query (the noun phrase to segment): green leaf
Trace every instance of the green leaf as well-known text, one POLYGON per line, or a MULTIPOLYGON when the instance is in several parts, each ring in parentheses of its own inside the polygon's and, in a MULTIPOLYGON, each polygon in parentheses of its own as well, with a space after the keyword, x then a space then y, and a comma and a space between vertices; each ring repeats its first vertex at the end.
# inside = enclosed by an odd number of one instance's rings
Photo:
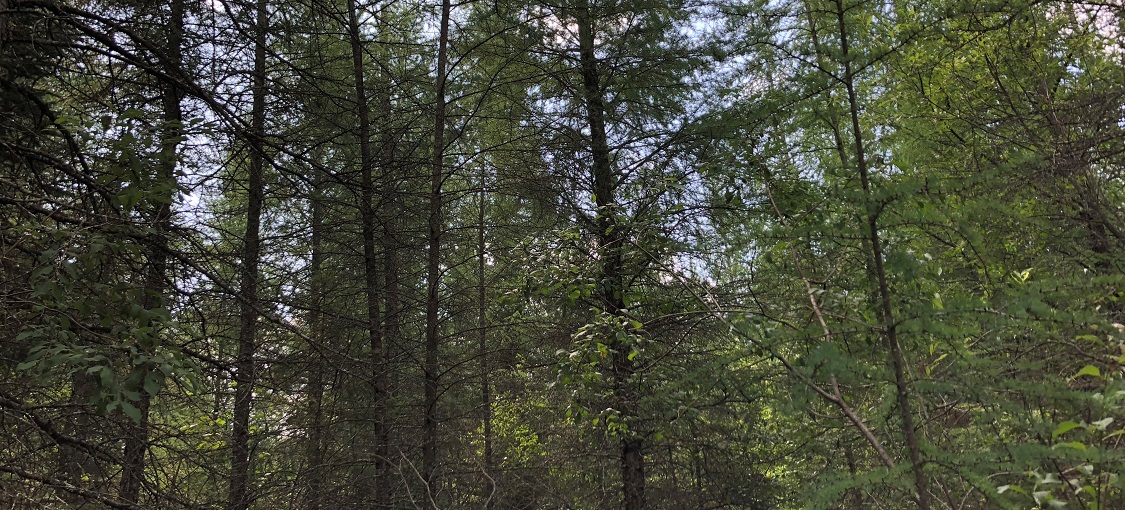
POLYGON ((161 385, 160 377, 156 372, 151 372, 146 375, 143 387, 146 392, 150 395, 155 395, 159 392, 161 385))
POLYGON ((1066 421, 1059 424, 1052 433, 1052 439, 1055 439, 1069 431, 1078 428, 1082 427, 1082 425, 1076 422, 1072 421, 1066 421))
POLYGON ((99 381, 102 388, 108 388, 112 387, 114 374, 110 368, 105 366, 97 367, 99 370, 99 381))
POLYGON ((120 403, 122 411, 125 415, 131 419, 136 423, 139 423, 141 420, 141 411, 137 407, 130 403, 125 401, 121 401, 120 403))
POLYGON ((1070 448, 1075 449, 1081 451, 1087 451, 1087 446, 1081 442, 1075 441, 1070 442, 1057 444, 1054 448, 1070 448))
POLYGON ((1070 378, 1073 379, 1083 376, 1101 377, 1100 369, 1095 366, 1091 365, 1087 365, 1070 378))
POLYGON ((1026 491, 1020 487, 1015 485, 1004 485, 997 488, 997 493, 1001 494, 1009 490, 1020 494, 1027 495, 1026 491))

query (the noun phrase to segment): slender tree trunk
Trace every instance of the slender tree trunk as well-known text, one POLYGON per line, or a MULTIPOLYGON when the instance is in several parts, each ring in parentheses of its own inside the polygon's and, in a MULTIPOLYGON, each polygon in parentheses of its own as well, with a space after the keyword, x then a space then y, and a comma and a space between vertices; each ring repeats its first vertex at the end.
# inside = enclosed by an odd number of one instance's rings
MULTIPOLYGON (((853 476, 857 476, 858 470, 852 444, 844 439, 843 444, 845 459, 849 472, 853 476)), ((852 508, 858 510, 864 508, 863 501, 863 492, 861 488, 857 487, 853 487, 847 491, 852 496, 852 508)))
MULTIPOLYGON (((576 11, 579 36, 579 55, 587 119, 590 134, 595 204, 598 208, 596 222, 599 257, 602 261, 600 298, 606 314, 619 315, 624 314, 624 271, 622 250, 625 239, 623 229, 618 226, 616 205, 617 177, 612 167, 605 120, 605 102, 595 49, 595 37, 592 16, 588 4, 583 0, 576 11)), ((621 442, 621 475, 625 510, 640 510, 646 507, 643 441, 637 431, 629 430, 621 442)), ((634 391, 631 387, 634 368, 629 356, 632 346, 614 339, 611 343, 614 398, 623 421, 630 422, 636 415, 634 391)))
MULTIPOLYGON (((309 361, 308 400, 308 411, 309 415, 307 427, 308 441, 306 448, 306 457, 308 465, 306 472, 306 492, 304 496, 304 507, 308 510, 320 510, 324 498, 325 482, 324 463, 325 465, 323 404, 324 388, 324 372, 329 368, 323 359, 323 353, 309 353, 317 359, 309 361)), ((316 311, 312 313, 318 316, 310 319, 310 328, 323 327, 323 322, 316 311)), ((314 335, 315 339, 321 335, 314 335)))
POLYGON ((885 260, 878 223, 879 215, 874 203, 859 116, 859 108, 854 81, 843 0, 836 0, 837 14, 842 59, 844 67, 844 83, 846 87, 855 149, 855 163, 865 198, 867 238, 879 296, 877 316, 891 360, 895 379, 896 397, 902 423, 902 430, 910 458, 916 486, 915 500, 920 510, 929 510, 931 505, 927 478, 915 425, 906 372, 906 363, 897 335, 897 325, 893 312, 891 291, 885 268, 885 260))
POLYGON ((374 154, 371 146, 372 126, 368 94, 365 87, 365 71, 363 42, 360 30, 360 13, 356 0, 347 0, 350 50, 352 59, 360 155, 361 197, 360 211, 362 227, 367 328, 371 354, 371 380, 373 396, 372 418, 374 485, 374 508, 384 508, 388 506, 385 475, 387 460, 386 427, 385 352, 380 305, 380 270, 376 247, 376 233, 377 219, 374 204, 374 154))
POLYGON ((423 425, 423 449, 422 472, 428 493, 432 501, 437 488, 437 449, 439 362, 439 292, 441 240, 443 231, 442 185, 444 176, 444 163, 446 104, 445 90, 451 4, 450 0, 443 0, 440 17, 435 92, 434 139, 429 202, 429 244, 427 258, 427 283, 424 374, 425 378, 425 413, 423 425))
POLYGON ((324 357, 324 340, 331 336, 325 334, 326 326, 322 312, 324 291, 322 282, 325 253, 323 242, 325 232, 323 196, 323 177, 318 173, 314 178, 311 200, 311 244, 310 274, 309 335, 314 344, 310 346, 308 369, 308 409, 309 417, 307 427, 308 441, 306 452, 308 467, 306 471, 307 484, 305 496, 305 510, 320 510, 324 497, 325 478, 324 467, 324 422, 323 415, 324 373, 330 369, 324 357))
POLYGON ((672 493, 679 497, 680 491, 680 482, 678 474, 678 467, 676 463, 675 452, 675 445, 670 442, 667 446, 669 473, 672 486, 672 493))
POLYGON ((240 329, 234 377, 236 383, 231 444, 231 469, 227 510, 246 510, 251 502, 249 483, 251 468, 249 436, 253 388, 256 382, 255 361, 259 301, 258 288, 260 249, 260 228, 264 197, 264 147, 261 141, 265 134, 266 67, 266 35, 268 31, 267 0, 256 0, 256 9, 254 66, 252 80, 252 95, 251 128, 253 134, 250 151, 246 221, 241 269, 240 302, 240 329))
POLYGON ((0 0, 0 49, 3 49, 9 37, 10 28, 9 25, 9 8, 10 10, 9 0, 0 0))
MULTIPOLYGON (((96 397, 98 390, 94 376, 77 371, 71 378, 71 392, 68 404, 82 410, 60 423, 62 432, 92 444, 98 443, 89 435, 97 430, 92 407, 89 403, 96 397)), ((90 451, 67 444, 58 444, 58 478, 76 487, 89 486, 91 482, 104 480, 104 471, 90 451)), ((86 501, 85 497, 71 492, 59 490, 59 497, 72 507, 78 508, 86 501)))
POLYGON ((376 376, 376 383, 383 397, 378 403, 377 414, 380 418, 382 426, 376 439, 376 457, 381 460, 377 468, 377 490, 381 491, 375 496, 380 508, 393 506, 393 496, 390 476, 393 466, 389 449, 391 442, 390 404, 393 388, 391 359, 393 347, 399 342, 400 320, 399 274, 397 224, 399 211, 396 179, 395 140, 390 123, 392 116, 392 106, 390 94, 391 81, 389 75, 384 94, 381 98, 384 121, 381 144, 381 165, 380 188, 382 192, 381 211, 383 230, 380 243, 383 254, 383 294, 384 320, 382 349, 376 376))
MULTIPOLYGON (((154 233, 152 244, 148 251, 148 265, 145 276, 145 291, 141 305, 146 310, 152 310, 163 306, 165 297, 168 260, 168 234, 171 230, 172 206, 178 156, 177 150, 182 133, 181 91, 172 83, 164 83, 161 94, 163 114, 162 119, 163 123, 158 181, 167 186, 167 191, 161 195, 153 217, 154 233)), ((137 423, 129 424, 127 433, 118 495, 121 500, 134 503, 138 502, 144 473, 145 457, 149 436, 149 411, 153 397, 142 387, 138 392, 141 398, 137 403, 140 417, 137 423)), ((165 48, 169 68, 174 72, 182 66, 184 11, 184 0, 171 0, 165 48)), ((146 376, 153 368, 145 366, 146 376)))
POLYGON ((482 423, 484 443, 482 465, 483 476, 482 493, 486 499, 485 508, 491 510, 494 506, 492 495, 496 487, 493 463, 491 389, 490 384, 490 367, 487 340, 487 330, 488 326, 487 315, 488 304, 487 300, 486 265, 486 173, 484 165, 481 165, 479 189, 477 245, 478 313, 477 321, 478 335, 478 354, 480 366, 482 423))

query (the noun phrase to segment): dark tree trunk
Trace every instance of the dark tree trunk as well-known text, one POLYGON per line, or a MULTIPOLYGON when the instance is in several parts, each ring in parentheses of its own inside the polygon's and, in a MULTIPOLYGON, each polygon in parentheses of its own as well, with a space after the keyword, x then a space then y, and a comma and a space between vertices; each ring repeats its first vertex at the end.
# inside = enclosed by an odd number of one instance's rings
POLYGON ((490 510, 495 506, 492 497, 497 485, 493 465, 491 389, 490 384, 490 367, 488 351, 487 334, 488 323, 487 316, 488 305, 487 298, 486 263, 486 172, 482 164, 480 173, 478 213, 477 249, 478 309, 477 325, 478 331, 478 354, 480 366, 481 401, 483 438, 483 450, 482 469, 483 473, 482 494, 486 498, 485 509, 490 510))
MULTIPOLYGON (((601 303, 605 313, 618 316, 624 313, 624 282, 623 245, 626 241, 625 230, 619 225, 616 200, 618 179, 612 165, 606 127, 604 91, 602 87, 598 60, 595 51, 595 31, 592 13, 586 1, 581 1, 576 11, 579 45, 579 55, 587 123, 590 133, 593 185, 597 209, 596 224, 599 258, 602 262, 600 290, 601 303)), ((624 510, 640 510, 646 508, 644 444, 640 434, 631 429, 621 441, 620 461, 624 510)), ((615 339, 610 342, 612 353, 613 397, 622 419, 633 426, 636 415, 636 396, 632 388, 633 363, 629 358, 632 346, 615 339)))
MULTIPOLYGON (((69 405, 81 410, 61 423, 63 432, 91 444, 98 443, 90 438, 91 433, 97 430, 92 407, 90 403, 98 395, 97 383, 93 376, 78 371, 71 377, 71 391, 69 405)), ((88 450, 61 442, 58 447, 58 478, 76 487, 83 487, 104 479, 104 470, 94 455, 88 450)), ((59 495, 66 503, 76 508, 81 506, 87 499, 83 496, 70 491, 60 490, 59 495)))
POLYGON ((241 282, 239 293, 240 309, 240 329, 234 377, 236 383, 231 444, 231 469, 227 510, 246 510, 252 501, 249 484, 251 469, 251 454, 249 446, 253 387, 256 382, 255 355, 259 304, 258 289, 260 250, 260 227, 264 196, 264 155, 266 80, 266 35, 268 31, 268 13, 266 0, 257 0, 256 7, 254 67, 252 79, 251 144, 249 167, 246 224, 240 276, 241 282))
POLYGON ((873 197, 859 116, 859 106, 855 88, 845 16, 846 11, 842 0, 836 0, 841 56, 844 67, 844 84, 846 88, 854 142, 856 169, 859 175, 865 199, 867 241, 879 298, 877 316, 883 338, 891 360, 895 381, 897 404, 902 422, 902 431, 908 450, 916 485, 915 501, 920 510, 929 510, 931 505, 928 484, 913 415, 906 370, 906 363, 897 334, 897 323, 894 316, 889 281, 885 268, 885 258, 878 224, 879 216, 872 203, 873 197))
POLYGON ((441 241, 444 228, 443 223, 442 185, 444 177, 445 124, 446 120, 446 71, 448 55, 449 26, 451 6, 450 0, 443 0, 440 17, 435 92, 434 138, 429 201, 427 272, 427 283, 424 374, 425 381, 422 473, 431 501, 437 491, 437 449, 439 362, 439 288, 441 241))
POLYGON ((391 83, 388 77, 384 94, 381 98, 384 127, 381 142, 381 164, 380 189, 382 193, 380 212, 383 229, 379 244, 383 252, 383 313, 382 350, 376 364, 375 384, 383 398, 377 404, 376 415, 381 424, 376 438, 375 453, 378 463, 376 467, 377 487, 376 501, 379 509, 392 507, 393 496, 390 474, 393 466, 389 449, 391 443, 390 400, 393 388, 391 359, 394 346, 398 345, 401 319, 398 263, 399 242, 396 229, 399 214, 395 152, 395 138, 389 124, 392 117, 390 90, 391 83))
MULTIPOLYGON (((173 195, 175 191, 176 169, 178 158, 177 150, 182 134, 182 114, 181 103, 182 93, 174 83, 163 83, 161 95, 163 113, 162 118, 163 123, 158 181, 167 186, 167 192, 160 197, 153 216, 154 236, 148 251, 148 263, 145 275, 145 291, 141 305, 146 310, 152 310, 163 306, 165 298, 168 260, 168 234, 171 229, 173 195)), ((149 412, 153 396, 142 387, 138 391, 140 399, 137 403, 140 419, 135 423, 128 424, 118 497, 123 501, 134 503, 139 501, 149 437, 149 412)), ((168 59, 167 66, 171 73, 177 72, 182 64, 184 0, 173 0, 170 4, 169 21, 167 25, 166 42, 164 50, 168 59)), ((142 367, 146 374, 152 371, 152 367, 142 367)))
POLYGON ((373 503, 374 508, 385 508, 389 506, 386 487, 387 458, 386 401, 385 375, 386 371, 385 352, 380 304, 381 277, 376 242, 377 217, 374 202, 374 156, 371 144, 372 126, 368 94, 366 90, 363 41, 361 36, 359 7, 355 0, 348 0, 348 28, 354 85, 360 154, 361 200, 360 206, 364 265, 364 281, 366 304, 366 324, 371 355, 372 415, 372 459, 374 470, 373 490, 375 495, 373 503))
POLYGON ((326 333, 326 325, 322 311, 324 305, 323 270, 325 256, 324 239, 326 227, 324 219, 324 192, 323 177, 318 173, 314 178, 313 190, 310 198, 311 214, 310 264, 309 334, 311 342, 307 368, 308 380, 308 412, 306 458, 308 464, 306 475, 305 509, 310 510, 320 510, 324 501, 325 477, 324 425, 323 401, 325 386, 325 373, 330 370, 330 365, 325 358, 325 341, 332 336, 326 333))

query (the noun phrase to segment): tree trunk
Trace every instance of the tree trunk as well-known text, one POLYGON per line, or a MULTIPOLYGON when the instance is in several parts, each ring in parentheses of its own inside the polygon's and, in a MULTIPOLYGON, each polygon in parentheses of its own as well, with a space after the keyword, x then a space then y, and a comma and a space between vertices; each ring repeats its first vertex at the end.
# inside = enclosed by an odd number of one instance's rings
MULTIPOLYGON (((163 113, 162 117, 161 152, 158 181, 167 185, 167 191, 159 197, 153 219, 155 230, 148 252, 148 264, 145 275, 145 290, 141 305, 146 310, 152 310, 163 306, 165 297, 168 260, 168 233, 171 229, 172 205, 176 177, 175 173, 178 159, 177 150, 182 133, 181 91, 173 82, 163 84, 161 95, 163 113)), ((126 425, 127 431, 118 497, 123 501, 134 503, 138 502, 143 479, 145 460, 149 436, 149 412, 152 397, 143 387, 138 390, 141 399, 137 402, 140 417, 136 423, 126 425)), ((170 14, 167 29, 167 38, 164 50, 168 59, 167 66, 171 72, 176 72, 182 65, 184 10, 184 0, 173 0, 170 5, 170 14)), ((147 374, 152 371, 152 367, 146 366, 141 369, 147 374)))
POLYGON ((920 510, 930 510, 929 490, 920 447, 915 426, 906 372, 906 363, 897 335, 897 324, 893 313, 891 292, 885 268, 885 258, 878 224, 879 214, 872 201, 873 197, 859 116, 859 106, 855 89, 853 69, 851 63, 843 0, 836 0, 841 56, 844 67, 844 83, 846 87, 855 151, 855 162, 865 199, 867 240, 879 297, 877 316, 884 341, 889 352, 895 379, 896 397, 902 423, 902 431, 907 447, 915 479, 916 488, 915 501, 920 510))
POLYGON ((433 504, 437 486, 437 433, 438 419, 437 415, 439 374, 438 354, 439 346, 439 304, 440 254, 443 229, 442 185, 444 176, 444 163, 446 104, 445 90, 451 4, 450 0, 443 0, 440 17, 435 91, 434 139, 429 202, 427 272, 427 283, 424 374, 425 378, 425 413, 423 425, 423 447, 422 472, 430 502, 433 504))
POLYGON ((325 332, 326 326, 322 311, 324 305, 323 272, 325 253, 323 242, 325 232, 323 196, 323 178, 319 173, 315 175, 311 197, 311 254, 310 265, 309 334, 311 341, 307 371, 308 377, 308 412, 306 458, 307 464, 306 475, 305 509, 310 510, 320 510, 324 499, 325 478, 324 425, 323 413, 324 373, 330 369, 324 355, 324 341, 331 337, 325 332))
POLYGON ((360 14, 356 0, 347 0, 350 50, 352 59, 360 155, 361 192, 360 210, 362 227, 366 308, 366 324, 371 355, 372 415, 372 459, 374 470, 373 490, 375 495, 373 507, 384 508, 390 505, 386 498, 386 468, 387 460, 386 427, 385 352, 380 305, 380 270, 376 249, 376 213, 373 201, 374 193, 373 173, 374 169, 374 156, 371 145, 372 125, 365 82, 364 48, 360 30, 360 14))
POLYGON ((390 508, 393 504, 393 494, 389 475, 393 469, 389 450, 391 442, 390 404, 393 387, 391 360, 394 346, 398 345, 401 319, 398 263, 399 241, 396 230, 399 216, 398 194, 396 181, 395 140, 390 123, 392 116, 392 107, 390 93, 391 82, 389 76, 382 100, 382 111, 385 123, 381 141, 381 166, 380 189, 383 194, 380 211, 383 228, 380 244, 383 251, 383 337, 381 357, 377 364, 376 383, 381 392, 382 398, 377 409, 377 415, 382 424, 376 443, 375 454, 380 463, 377 467, 377 491, 376 500, 382 508, 390 508))
MULTIPOLYGON (((80 410, 60 423, 62 432, 94 445, 98 442, 91 437, 91 433, 97 431, 97 424, 93 418, 94 410, 90 404, 98 393, 97 382, 92 375, 77 372, 72 375, 69 405, 80 410)), ((70 444, 60 443, 58 447, 58 478, 76 487, 90 487, 93 483, 105 480, 105 471, 91 452, 70 444)), ((80 508, 86 501, 86 497, 69 491, 59 490, 59 497, 73 508, 80 508)))
POLYGON ((480 372, 483 446, 482 470, 483 474, 482 493, 485 498, 485 509, 490 510, 494 507, 492 496, 497 484, 493 470, 492 420, 489 355, 488 357, 487 332, 488 325, 487 316, 488 304, 487 300, 486 265, 486 174, 484 164, 480 171, 477 243, 478 315, 477 319, 479 368, 480 372))
POLYGON ((259 275, 260 245, 260 227, 264 196, 264 183, 263 179, 264 157, 266 75, 266 35, 268 31, 268 13, 266 0, 256 0, 256 8, 254 67, 252 81, 251 143, 249 167, 246 224, 241 268, 240 303, 240 329, 234 377, 236 383, 231 444, 231 470, 227 510, 246 510, 252 502, 249 487, 251 460, 249 445, 249 434, 253 387, 256 381, 255 366, 255 355, 259 302, 257 287, 259 275))
MULTIPOLYGON (((843 443, 844 454, 849 473, 853 476, 857 476, 858 470, 852 444, 846 440, 842 441, 838 440, 837 444, 843 443)), ((863 492, 861 488, 857 487, 853 487, 847 491, 851 495, 852 501, 852 508, 856 510, 860 510, 865 507, 863 504, 863 492)))
MULTIPOLYGON (((605 313, 620 317, 624 312, 624 286, 623 245, 626 241, 624 230, 618 223, 616 198, 617 178, 612 167, 605 120, 605 103, 595 49, 595 36, 592 16, 588 4, 583 0, 575 12, 579 35, 579 54, 587 121, 590 132, 593 186, 597 209, 596 226, 598 241, 598 258, 602 260, 600 296, 605 313)), ((636 430, 629 430, 621 441, 620 462, 624 510, 640 510, 646 507, 643 440, 636 430)), ((635 406, 636 397, 631 386, 635 367, 629 357, 632 346, 615 339, 609 342, 612 352, 613 398, 623 421, 632 426, 637 413, 635 406)))

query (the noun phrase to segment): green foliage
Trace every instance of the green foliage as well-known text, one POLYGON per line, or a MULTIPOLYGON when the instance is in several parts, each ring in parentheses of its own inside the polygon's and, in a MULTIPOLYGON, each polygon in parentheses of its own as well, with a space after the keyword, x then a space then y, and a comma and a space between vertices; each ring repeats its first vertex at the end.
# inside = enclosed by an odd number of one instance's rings
POLYGON ((239 324, 249 150, 265 146, 266 183, 249 424, 256 507, 346 508, 371 502, 382 489, 396 508, 613 508, 621 505, 625 445, 640 445, 649 508, 840 509, 957 508, 1121 508, 1125 501, 1121 444, 1125 422, 1125 179, 1125 90, 1120 9, 1098 3, 954 0, 933 2, 843 1, 746 2, 566 1, 549 4, 507 0, 454 5, 442 198, 437 375, 424 366, 425 264, 434 89, 431 3, 270 3, 266 136, 249 131, 247 5, 186 2, 181 58, 171 58, 170 6, 134 2, 6 3, 0 18, 0 366, 0 491, 29 507, 79 507, 118 494, 126 464, 122 437, 141 441, 145 508, 219 508, 229 481, 239 324), (363 189, 346 8, 357 10, 372 125, 371 187, 363 189), (421 473, 419 428, 438 430, 436 474, 421 473), (364 231, 359 201, 366 192, 375 198, 376 232, 364 231), (425 409, 426 382, 437 380, 437 409, 425 409), (175 105, 189 121, 165 121, 175 105))

